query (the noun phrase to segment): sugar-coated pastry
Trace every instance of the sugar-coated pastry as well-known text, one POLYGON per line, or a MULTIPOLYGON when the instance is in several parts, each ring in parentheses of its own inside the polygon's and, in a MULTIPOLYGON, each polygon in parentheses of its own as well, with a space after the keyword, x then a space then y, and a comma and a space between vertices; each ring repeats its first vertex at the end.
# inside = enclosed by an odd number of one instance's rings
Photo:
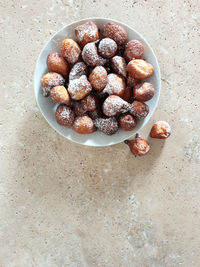
POLYGON ((84 116, 79 116, 75 118, 73 125, 73 127, 74 131, 80 134, 87 134, 91 133, 95 131, 95 128, 93 120, 87 115, 82 115, 84 116))
POLYGON ((97 25, 92 21, 89 21, 85 23, 80 25, 75 28, 75 34, 78 42, 82 47, 86 45, 88 43, 96 41, 99 39, 99 33, 97 25))
POLYGON ((110 22, 105 25, 104 26, 102 30, 102 34, 105 38, 106 37, 113 39, 118 45, 125 45, 127 41, 127 34, 124 28, 121 26, 115 23, 110 22))
POLYGON ((121 97, 122 97, 125 91, 126 85, 124 80, 123 77, 117 74, 114 74, 112 73, 108 75, 107 80, 107 84, 105 88, 103 90, 104 93, 108 93, 110 95, 117 95, 121 97))
POLYGON ((62 76, 66 78, 68 76, 69 72, 69 66, 67 62, 62 55, 56 52, 52 53, 50 53, 47 58, 47 64, 49 71, 58 73, 62 75, 62 76))
POLYGON ((89 77, 89 80, 92 86, 95 90, 103 90, 107 84, 107 73, 106 69, 102 66, 98 66, 94 68, 89 77))
POLYGON ((130 76, 131 76, 137 79, 144 79, 148 78, 153 74, 153 70, 154 70, 152 65, 141 59, 135 59, 130 61, 127 67, 127 71, 129 72, 130 76))
POLYGON ((73 100, 80 100, 84 98, 86 96, 92 91, 92 87, 90 83, 87 79, 87 76, 83 75, 78 79, 70 80, 68 87, 68 91, 70 95, 73 100))
POLYGON ((43 94, 45 97, 49 96, 50 92, 51 89, 55 86, 64 85, 65 81, 66 80, 62 77, 63 76, 55 72, 50 72, 46 73, 42 78, 41 83, 42 84, 43 94))
POLYGON ((61 45, 60 49, 63 56, 69 63, 73 64, 77 62, 80 58, 81 52, 81 50, 78 44, 72 39, 64 39, 61 44, 61 45))
POLYGON ((124 55, 127 61, 130 61, 134 59, 142 59, 144 55, 144 47, 142 43, 138 40, 133 40, 129 42, 128 41, 128 45, 127 43, 125 50, 125 54, 124 55))
POLYGON ((63 104, 61 104, 57 107, 56 112, 56 119, 59 124, 63 126, 72 126, 75 118, 75 116, 74 112, 71 107, 68 106, 63 104))

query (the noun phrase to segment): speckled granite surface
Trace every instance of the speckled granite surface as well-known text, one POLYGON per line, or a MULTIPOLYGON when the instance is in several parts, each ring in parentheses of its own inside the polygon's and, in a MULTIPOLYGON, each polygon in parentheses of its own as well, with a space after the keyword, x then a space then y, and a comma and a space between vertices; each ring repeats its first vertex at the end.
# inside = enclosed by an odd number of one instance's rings
POLYGON ((0 267, 37 266, 42 267, 79 266, 111 267, 170 266, 200 266, 200 260, 200 137, 199 48, 200 9, 198 0, 182 1, 159 1, 151 0, 147 1, 69 0, 19 1, 3 0, 0 4, 1 39, 0 46, 1 63, 0 68, 0 178, 0 267), (73 144, 57 134, 46 122, 40 113, 35 102, 33 87, 33 72, 37 57, 49 37, 66 24, 74 20, 92 16, 102 16, 117 19, 132 26, 146 37, 154 49, 158 57, 162 75, 162 91, 158 109, 149 123, 140 133, 146 138, 153 122, 159 119, 167 120, 171 125, 173 130, 171 138, 165 141, 150 140, 152 148, 150 154, 143 158, 134 158, 123 143, 112 147, 96 149, 73 144))

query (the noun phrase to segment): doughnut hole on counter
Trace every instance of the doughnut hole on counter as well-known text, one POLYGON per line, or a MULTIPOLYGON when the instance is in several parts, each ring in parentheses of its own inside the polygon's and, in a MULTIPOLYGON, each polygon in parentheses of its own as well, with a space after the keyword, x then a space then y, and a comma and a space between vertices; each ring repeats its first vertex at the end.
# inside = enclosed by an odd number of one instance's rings
POLYGON ((47 97, 48 95, 49 97, 50 91, 54 86, 59 86, 60 84, 60 86, 64 85, 65 81, 65 79, 59 74, 55 72, 49 72, 47 73, 43 76, 41 81, 43 92, 43 96, 47 97))
POLYGON ((80 25, 75 28, 75 34, 78 42, 82 47, 86 45, 88 43, 97 41, 99 38, 99 31, 97 26, 93 21, 89 21, 85 23, 80 25))
POLYGON ((147 154, 150 150, 150 146, 146 140, 142 138, 137 134, 136 134, 135 138, 131 140, 125 140, 124 143, 128 145, 132 154, 136 157, 137 156, 143 156, 147 154))
POLYGON ((75 118, 75 116, 74 112, 71 107, 68 106, 64 104, 61 104, 57 107, 56 112, 56 120, 60 125, 65 126, 72 126, 75 118))
POLYGON ((66 78, 68 76, 69 72, 69 66, 67 62, 62 55, 56 52, 54 53, 50 53, 47 58, 47 64, 48 68, 51 72, 55 72, 60 74, 64 77, 66 78))
POLYGON ((94 124, 93 120, 87 115, 84 115, 76 117, 74 121, 73 126, 74 131, 80 134, 88 134, 94 132, 96 130, 94 124))
POLYGON ((165 139, 169 137, 171 134, 171 128, 169 124, 165 121, 158 121, 155 123, 154 124, 151 129, 150 136, 153 138, 161 139, 165 139))
POLYGON ((63 56, 70 64, 73 64, 77 62, 80 58, 81 54, 81 50, 78 44, 72 39, 64 39, 61 44, 61 45, 60 49, 63 56))
POLYGON ((119 120, 119 124, 121 128, 125 131, 132 131, 135 127, 137 125, 137 121, 135 117, 129 114, 124 114, 120 116, 119 120))

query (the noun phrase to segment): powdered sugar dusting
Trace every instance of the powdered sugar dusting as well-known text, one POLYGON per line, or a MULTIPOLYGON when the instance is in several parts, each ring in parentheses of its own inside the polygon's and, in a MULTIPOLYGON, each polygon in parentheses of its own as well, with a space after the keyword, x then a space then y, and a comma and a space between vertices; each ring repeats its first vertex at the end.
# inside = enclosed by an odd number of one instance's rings
POLYGON ((123 113, 127 112, 130 108, 130 104, 125 101, 119 97, 117 96, 111 95, 104 101, 103 106, 103 111, 106 116, 110 116, 109 117, 118 115, 119 113, 123 113))
POLYGON ((85 63, 83 62, 77 62, 72 68, 69 75, 69 80, 77 79, 81 77, 83 75, 87 75, 87 67, 85 63))
POLYGON ((101 90, 106 86, 107 82, 107 72, 104 67, 100 66, 97 66, 92 72, 90 75, 89 79, 93 87, 98 90, 101 90))
POLYGON ((79 79, 70 80, 69 86, 68 87, 68 91, 71 97, 76 100, 80 100, 81 99, 92 91, 92 87, 88 80, 87 79, 86 75, 82 75, 79 79))
POLYGON ((170 123, 168 123, 165 121, 158 121, 155 123, 153 124, 158 126, 156 129, 157 134, 160 134, 164 137, 168 137, 171 133, 171 128, 169 124, 170 123))
POLYGON ((121 95, 119 96, 123 95, 123 94, 125 90, 125 83, 123 79, 117 75, 112 73, 108 75, 107 79, 108 81, 106 86, 103 91, 104 93, 108 93, 110 95, 121 95))
POLYGON ((116 132, 118 129, 118 123, 115 117, 110 117, 112 118, 99 118, 95 119, 94 123, 97 128, 103 132, 108 135, 112 135, 112 134, 116 133, 116 132))
POLYGON ((72 39, 64 39, 61 44, 61 49, 60 47, 61 52, 64 57, 69 63, 73 64, 77 62, 80 56, 81 52, 81 50, 78 44, 72 39))
POLYGON ((122 76, 126 77, 127 75, 127 67, 126 62, 124 58, 119 56, 116 56, 112 58, 112 66, 115 72, 122 75, 122 76))
POLYGON ((56 112, 56 119, 58 123, 64 126, 71 126, 73 123, 75 117, 74 114, 73 110, 69 107, 63 104, 62 104, 58 106, 56 112))
POLYGON ((143 119, 144 118, 148 115, 149 111, 149 108, 147 104, 137 101, 134 101, 131 105, 130 112, 132 115, 139 119, 143 119))
POLYGON ((82 42, 84 37, 85 37, 86 33, 88 38, 89 37, 92 41, 98 40, 97 39, 99 38, 96 38, 98 34, 98 28, 94 22, 90 21, 89 21, 84 24, 78 26, 75 30, 76 36, 79 42, 82 42))
POLYGON ((115 41, 109 38, 105 38, 100 41, 98 49, 101 56, 108 58, 109 58, 115 55, 115 54, 117 50, 117 45, 115 41))
POLYGON ((93 67, 97 65, 98 65, 98 61, 99 57, 97 53, 97 49, 95 43, 89 43, 85 45, 82 51, 82 55, 83 59, 88 65, 93 67))
POLYGON ((129 75, 128 74, 127 81, 127 85, 131 87, 137 86, 135 85, 140 81, 135 78, 129 75))
POLYGON ((89 116, 85 115, 81 116, 80 116, 75 119, 74 124, 74 128, 81 128, 83 127, 88 129, 92 129, 94 125, 93 121, 92 120, 89 116))
POLYGON ((64 109, 63 107, 62 113, 61 111, 60 116, 63 118, 61 119, 67 120, 65 119, 69 120, 71 117, 71 112, 72 112, 70 108, 69 107, 65 107, 64 109))
POLYGON ((103 28, 102 33, 104 37, 108 37, 116 41, 117 44, 122 45, 126 44, 127 40, 127 34, 123 27, 114 23, 107 23, 103 28))
POLYGON ((62 85, 64 85, 65 81, 65 79, 59 74, 54 72, 50 72, 46 74, 45 74, 42 79, 42 84, 43 94, 44 96, 48 96, 52 87, 62 85))

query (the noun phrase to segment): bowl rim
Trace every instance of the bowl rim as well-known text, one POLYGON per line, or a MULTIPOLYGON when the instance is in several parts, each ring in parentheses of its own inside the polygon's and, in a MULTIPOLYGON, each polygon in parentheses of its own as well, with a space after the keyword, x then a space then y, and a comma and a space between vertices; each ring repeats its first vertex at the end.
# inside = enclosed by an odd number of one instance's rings
POLYGON ((148 123, 150 119, 153 115, 158 105, 159 99, 160 99, 161 83, 161 76, 160 67, 155 53, 153 49, 149 43, 143 35, 133 28, 127 24, 123 22, 116 20, 112 18, 100 17, 87 17, 89 18, 85 18, 78 20, 76 20, 68 24, 67 24, 53 34, 43 46, 43 47, 38 56, 37 59, 35 66, 34 73, 33 78, 34 76, 34 91, 35 99, 41 113, 47 122, 55 131, 66 139, 77 144, 92 147, 103 147, 112 146, 123 142, 124 140, 129 139, 136 133, 133 134, 132 135, 130 131, 130 136, 120 141, 116 141, 115 143, 107 144, 99 144, 95 145, 82 143, 78 142, 79 141, 69 139, 56 128, 53 126, 51 122, 47 119, 40 106, 37 98, 36 87, 36 79, 37 81, 36 69, 39 62, 41 56, 46 47, 58 33, 65 29, 65 28, 77 23, 85 22, 91 20, 105 20, 108 22, 113 22, 117 24, 118 23, 121 25, 126 27, 134 31, 140 38, 144 40, 146 44, 150 49, 155 60, 157 66, 158 84, 158 88, 157 99, 156 99, 154 107, 152 109, 152 115, 148 118, 146 120, 145 124, 140 127, 139 131, 143 129, 144 126, 148 123))

